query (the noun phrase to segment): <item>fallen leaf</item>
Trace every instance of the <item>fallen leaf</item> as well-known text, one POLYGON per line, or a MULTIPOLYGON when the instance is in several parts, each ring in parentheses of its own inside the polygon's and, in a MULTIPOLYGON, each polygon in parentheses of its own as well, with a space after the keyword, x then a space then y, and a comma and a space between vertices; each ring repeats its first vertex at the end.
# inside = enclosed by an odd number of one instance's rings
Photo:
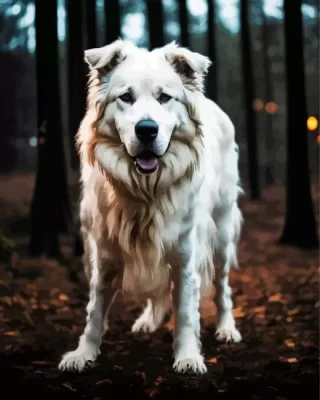
POLYGON ((16 337, 20 336, 20 332, 18 331, 8 331, 3 334, 7 335, 5 336, 16 337))
POLYGON ((208 363, 212 364, 216 364, 217 362, 217 358, 215 357, 214 357, 204 360, 208 363))
POLYGON ((114 345, 114 342, 113 342, 109 340, 105 340, 104 338, 103 343, 103 344, 114 345))
POLYGON ((280 302, 282 299, 282 294, 280 293, 273 295, 269 297, 268 301, 271 302, 280 302))
POLYGON ((261 307, 256 307, 252 308, 252 311, 255 313, 260 314, 265 312, 266 308, 266 306, 259 306, 261 307))
POLYGON ((298 309, 300 308, 293 308, 295 309, 288 310, 288 315, 290 315, 290 316, 298 314, 300 310, 298 309))
POLYGON ((298 363, 299 362, 297 358, 293 357, 294 358, 288 358, 287 361, 289 363, 298 363))
POLYGON ((234 318, 240 318, 245 316, 246 315, 245 313, 241 307, 237 307, 239 308, 235 308, 233 311, 233 314, 234 318))
POLYGON ((291 340, 293 339, 286 339, 285 342, 284 342, 287 347, 295 347, 295 343, 291 340))
POLYGON ((62 387, 63 386, 75 392, 77 391, 71 386, 72 385, 68 382, 64 382, 66 383, 62 383, 62 387))
POLYGON ((97 380, 96 385, 100 385, 106 383, 110 384, 113 382, 109 379, 104 379, 99 381, 98 382, 97 380))
POLYGON ((146 376, 144 372, 142 371, 136 371, 136 375, 141 377, 142 378, 145 383, 146 381, 146 376))
POLYGON ((0 297, 0 302, 2 302, 10 306, 12 305, 12 299, 8 296, 2 296, 4 297, 0 297))
POLYGON ((156 389, 149 389, 145 392, 150 396, 148 397, 152 397, 151 398, 155 396, 160 392, 156 389))
POLYGON ((158 394, 160 393, 158 389, 159 385, 166 380, 164 377, 160 376, 159 375, 153 383, 153 387, 152 388, 147 390, 146 392, 148 393, 149 397, 153 397, 158 394))
POLYGON ((160 376, 158 376, 155 381, 154 384, 157 385, 158 385, 166 380, 164 377, 160 376))
POLYGON ((36 365, 41 366, 52 365, 56 365, 56 363, 55 362, 45 361, 39 360, 37 361, 32 361, 32 364, 36 366, 36 365))
POLYGON ((293 357, 291 358, 283 357, 279 357, 279 360, 283 362, 292 363, 297 363, 299 362, 297 358, 293 357))

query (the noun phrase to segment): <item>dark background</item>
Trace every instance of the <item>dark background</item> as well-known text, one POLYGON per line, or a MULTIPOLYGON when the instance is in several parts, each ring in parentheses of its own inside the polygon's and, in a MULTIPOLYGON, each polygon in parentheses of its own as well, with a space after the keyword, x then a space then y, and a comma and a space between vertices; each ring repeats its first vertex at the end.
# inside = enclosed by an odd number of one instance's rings
POLYGON ((0 157, 0 332, 0 366, 6 375, 6 383, 13 394, 18 384, 31 394, 97 399, 112 393, 135 393, 142 398, 193 394, 218 398, 232 398, 241 391, 247 399, 274 399, 301 398, 301 393, 310 390, 310 399, 318 398, 318 364, 319 256, 318 252, 319 174, 319 5, 317 0, 118 0, 50 0, 24 1, 2 0, 0 4, 0 118, 1 134, 0 157), (74 137, 85 110, 87 68, 83 61, 84 49, 106 45, 118 37, 133 40, 137 45, 152 48, 161 46, 172 40, 210 57, 214 61, 207 80, 207 95, 214 100, 228 113, 236 127, 236 137, 240 150, 240 172, 246 195, 239 201, 246 220, 239 250, 240 270, 231 273, 237 322, 243 335, 243 343, 236 345, 220 345, 213 340, 214 312, 211 302, 203 305, 204 326, 203 331, 204 351, 209 368, 209 375, 202 379, 178 377, 171 372, 171 321, 159 332, 134 338, 129 330, 138 309, 126 310, 121 302, 115 306, 114 326, 106 337, 98 366, 82 377, 62 375, 55 369, 61 354, 75 345, 84 323, 87 287, 84 281, 80 257, 83 249, 78 233, 79 160, 74 147, 74 137))

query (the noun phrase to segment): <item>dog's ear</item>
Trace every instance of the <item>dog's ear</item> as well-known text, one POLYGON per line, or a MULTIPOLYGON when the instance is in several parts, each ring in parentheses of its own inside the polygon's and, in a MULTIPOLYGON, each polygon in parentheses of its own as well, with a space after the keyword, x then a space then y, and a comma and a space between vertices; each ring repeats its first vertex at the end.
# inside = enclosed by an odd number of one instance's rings
POLYGON ((176 72, 181 78, 184 84, 188 85, 191 89, 203 91, 203 85, 204 79, 207 74, 209 68, 212 63, 209 58, 201 54, 192 51, 186 48, 180 47, 175 43, 177 42, 172 42, 162 48, 166 59, 169 63, 174 68, 176 72))
POLYGON ((118 39, 110 44, 103 47, 85 50, 85 60, 91 69, 100 70, 98 71, 108 73, 110 72, 125 59, 129 51, 133 49, 134 45, 132 43, 128 42, 118 39))

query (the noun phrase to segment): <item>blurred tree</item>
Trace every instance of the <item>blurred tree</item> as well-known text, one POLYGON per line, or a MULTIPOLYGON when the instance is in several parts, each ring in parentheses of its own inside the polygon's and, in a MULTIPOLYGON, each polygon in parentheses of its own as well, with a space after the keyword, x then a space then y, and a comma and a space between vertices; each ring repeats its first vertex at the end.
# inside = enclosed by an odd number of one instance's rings
POLYGON ((285 49, 287 85, 287 171, 286 194, 286 212, 284 228, 280 241, 282 243, 304 248, 318 248, 318 239, 310 185, 310 177, 308 161, 308 132, 306 124, 307 116, 304 68, 303 31, 301 8, 302 0, 284 0, 284 15, 285 49))
POLYGON ((149 36, 149 48, 152 49, 164 46, 164 22, 162 2, 161 0, 147 0, 147 12, 148 16, 149 36))
MULTIPOLYGON (((240 146, 241 153, 245 150, 243 134, 241 133, 245 131, 244 127, 243 83, 241 77, 241 67, 239 35, 232 32, 222 23, 219 11, 221 5, 218 4, 216 17, 217 21, 217 38, 220 38, 216 42, 217 50, 217 54, 219 54, 219 67, 217 71, 219 86, 219 104, 230 116, 234 124, 235 124, 237 140, 240 146)), ((246 181, 246 169, 242 166, 246 158, 241 156, 239 162, 241 166, 241 175, 246 181)))
POLYGON ((246 117, 247 148, 248 160, 248 171, 250 195, 252 200, 256 200, 260 199, 259 172, 257 156, 258 156, 257 131, 255 110, 254 112, 253 104, 255 96, 254 93, 254 82, 252 60, 250 39, 249 14, 248 0, 240 0, 240 21, 241 29, 240 33, 241 37, 242 63, 242 70, 244 85, 244 94, 246 117))
POLYGON ((0 172, 7 172, 15 168, 15 165, 17 161, 17 150, 14 144, 19 126, 16 114, 17 107, 18 81, 17 76, 20 76, 19 71, 21 64, 17 55, 11 51, 0 51, 1 62, 0 89, 1 113, 1 123, 2 131, 7 133, 1 137, 0 156, 0 172))
POLYGON ((188 29, 189 21, 189 13, 186 0, 179 0, 178 3, 179 16, 180 30, 180 44, 185 47, 189 47, 190 43, 189 42, 189 33, 188 29))
POLYGON ((84 28, 84 7, 73 0, 67 0, 66 4, 67 16, 68 36, 67 40, 68 44, 68 77, 69 123, 69 130, 71 142, 71 164, 72 168, 78 170, 79 166, 79 159, 75 145, 75 136, 85 112, 86 100, 86 90, 84 54, 83 36, 84 28))
POLYGON ((119 38, 121 34, 121 15, 120 0, 104 0, 105 19, 105 23, 106 27, 105 32, 106 36, 105 41, 106 44, 109 44, 119 38))
MULTIPOLYGON (((84 60, 84 37, 86 32, 88 41, 96 40, 95 29, 95 1, 89 1, 85 4, 79 4, 73 0, 67 0, 66 5, 67 12, 68 32, 67 42, 68 46, 68 95, 69 111, 68 115, 69 121, 69 137, 71 140, 71 167, 78 171, 80 163, 75 144, 75 136, 78 131, 80 123, 84 116, 86 105, 86 77, 88 70, 84 60)), ((78 219, 78 207, 74 207, 72 216, 74 233, 74 254, 77 256, 82 254, 82 243, 80 235, 80 225, 78 219)), ((77 192, 76 204, 78 204, 79 194, 77 192)))
POLYGON ((87 42, 86 44, 87 48, 93 48, 97 47, 97 28, 96 7, 96 0, 86 0, 86 24, 87 42))
POLYGON ((164 0, 163 2, 164 6, 163 5, 164 23, 164 35, 166 43, 170 42, 174 40, 178 42, 180 41, 180 35, 179 12, 179 5, 177 0, 172 1, 168 1, 164 0))
MULTIPOLYGON (((273 94, 272 80, 272 76, 269 55, 269 38, 270 34, 268 22, 264 11, 263 6, 264 0, 260 1, 261 5, 260 12, 261 10, 262 23, 261 25, 262 33, 261 37, 262 41, 263 63, 264 76, 265 88, 265 101, 266 103, 274 101, 273 94)), ((267 185, 271 185, 274 183, 273 168, 273 148, 274 144, 273 137, 273 115, 267 111, 265 119, 265 143, 266 157, 265 176, 265 180, 267 185)))
POLYGON ((1 50, 10 48, 12 50, 18 47, 22 48, 26 47, 27 37, 27 31, 29 27, 25 24, 20 23, 22 16, 26 15, 28 8, 30 4, 29 0, 21 0, 18 2, 15 0, 8 0, 4 1, 0 1, 0 46, 1 50), (13 12, 13 7, 17 8, 13 12), (18 5, 18 8, 14 7, 18 5))
POLYGON ((207 20, 208 34, 207 46, 208 46, 207 54, 212 62, 211 66, 208 73, 207 94, 213 101, 217 102, 218 92, 217 64, 216 49, 216 25, 215 0, 207 0, 208 6, 207 20))
POLYGON ((29 143, 31 132, 34 133, 36 124, 35 99, 36 94, 34 76, 34 58, 29 52, 33 50, 32 41, 32 27, 26 21, 30 18, 33 5, 27 0, 9 0, 0 2, 0 54, 1 60, 0 93, 1 111, 0 115, 2 131, 7 133, 1 137, 0 160, 0 172, 24 171, 35 168, 35 149, 29 143))
POLYGON ((42 0, 35 0, 36 51, 38 122, 38 160, 36 180, 31 205, 31 228, 29 248, 31 255, 36 256, 44 253, 50 256, 58 256, 60 251, 59 240, 59 234, 67 230, 70 219, 70 212, 62 134, 59 85, 58 64, 57 19, 57 1, 53 0, 46 3, 42 0))

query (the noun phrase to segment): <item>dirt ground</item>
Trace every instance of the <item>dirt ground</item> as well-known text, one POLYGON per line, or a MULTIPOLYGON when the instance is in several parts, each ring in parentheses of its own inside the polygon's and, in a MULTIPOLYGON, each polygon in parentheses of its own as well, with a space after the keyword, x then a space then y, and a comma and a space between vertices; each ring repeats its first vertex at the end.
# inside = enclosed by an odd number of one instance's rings
POLYGON ((111 328, 104 338, 102 353, 94 367, 82 374, 62 373, 57 370, 57 365, 63 353, 74 348, 83 329, 87 294, 80 262, 71 258, 68 240, 63 240, 65 258, 61 260, 31 259, 24 254, 24 247, 27 237, 21 231, 30 200, 32 181, 27 177, 20 176, 13 182, 8 179, 0 181, 1 227, 7 241, 11 254, 0 266, 0 358, 1 398, 5 400, 30 397, 34 399, 112 399, 125 395, 134 396, 138 399, 175 399, 179 398, 214 399, 300 399, 304 396, 311 400, 319 399, 319 259, 317 251, 305 251, 277 245, 283 223, 284 203, 284 189, 276 186, 263 191, 263 201, 253 203, 244 198, 240 202, 245 221, 239 253, 240 270, 230 273, 234 297, 234 314, 244 341, 239 344, 218 344, 214 338, 214 309, 211 300, 202 305, 203 326, 202 333, 203 350, 208 368, 208 374, 202 377, 177 375, 172 369, 172 320, 154 334, 133 335, 129 329, 140 310, 133 306, 123 304, 120 297, 113 309, 111 328))

